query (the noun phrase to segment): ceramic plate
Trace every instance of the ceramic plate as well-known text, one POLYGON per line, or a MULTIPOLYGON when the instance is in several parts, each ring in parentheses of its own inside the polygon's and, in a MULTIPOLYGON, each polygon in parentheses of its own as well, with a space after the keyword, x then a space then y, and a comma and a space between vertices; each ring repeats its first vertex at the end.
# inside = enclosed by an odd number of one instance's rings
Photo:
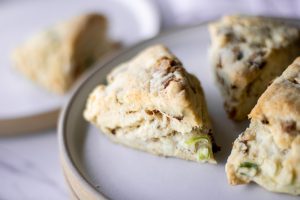
POLYGON ((0 134, 17 131, 30 131, 36 127, 35 124, 40 124, 40 127, 50 126, 49 119, 53 119, 50 124, 55 124, 58 109, 60 108, 65 97, 52 94, 29 81, 13 69, 10 59, 11 52, 15 47, 33 34, 59 21, 64 20, 76 15, 92 11, 102 13, 107 16, 109 23, 109 35, 114 39, 121 42, 126 46, 131 45, 143 39, 151 37, 158 33, 160 26, 159 14, 156 8, 150 1, 144 0, 127 0, 126 2, 121 0, 104 0, 100 1, 94 0, 85 1, 77 0, 62 1, 54 0, 52 1, 29 1, 5 2, 0 4, 0 39, 1 46, 0 51, 0 92, 1 96, 0 101, 1 108, 0 115, 0 134), (31 128, 22 125, 31 124, 31 128), (18 123, 18 128, 12 125, 18 123))
POLYGON ((299 198, 286 195, 271 193, 254 184, 235 186, 228 185, 224 169, 225 162, 231 150, 233 140, 244 130, 248 123, 234 123, 228 119, 224 111, 222 99, 213 79, 213 75, 208 60, 207 52, 210 41, 206 24, 180 29, 168 32, 128 49, 110 61, 101 66, 91 74, 81 85, 73 95, 61 116, 59 127, 60 134, 59 138, 64 170, 68 180, 76 195, 82 199, 98 199, 102 198, 130 200, 170 199, 174 200, 179 199, 241 199, 246 200, 261 199, 278 200, 283 199, 290 200, 299 198), (105 82, 106 75, 118 64, 128 60, 144 48, 157 43, 165 44, 181 60, 188 71, 194 74, 201 80, 208 104, 208 109, 213 121, 214 132, 217 143, 223 148, 216 156, 218 165, 204 164, 172 158, 160 157, 132 149, 113 143, 98 130, 83 119, 82 114, 88 95, 96 85, 105 82))

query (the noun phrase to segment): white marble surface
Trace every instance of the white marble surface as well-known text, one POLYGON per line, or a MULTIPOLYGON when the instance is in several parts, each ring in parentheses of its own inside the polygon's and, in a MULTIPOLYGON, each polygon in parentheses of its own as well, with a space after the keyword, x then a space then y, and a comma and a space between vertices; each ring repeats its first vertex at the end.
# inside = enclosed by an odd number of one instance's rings
POLYGON ((51 130, 43 133, 38 133, 21 136, 0 138, 0 199, 3 200, 53 200, 68 199, 68 191, 64 181, 60 165, 57 139, 55 130, 51 130))
MULTIPOLYGON (((56 133, 55 129, 46 132, 26 135, 25 136, 0 138, 0 200, 57 200, 69 198, 68 191, 64 181, 59 161, 58 147, 56 133)), ((213 1, 201 0, 186 0, 182 1, 178 0, 154 0, 160 7, 163 19, 163 29, 177 25, 192 23, 198 23, 205 20, 211 19, 226 13, 241 13, 264 14, 295 17, 300 17, 300 1, 294 0, 287 1, 279 0, 268 0, 264 1, 258 0, 245 0, 245 1, 231 0, 229 5, 228 0, 213 1)), ((0 7, 2 2, 9 3, 9 0, 0 0, 0 7)))

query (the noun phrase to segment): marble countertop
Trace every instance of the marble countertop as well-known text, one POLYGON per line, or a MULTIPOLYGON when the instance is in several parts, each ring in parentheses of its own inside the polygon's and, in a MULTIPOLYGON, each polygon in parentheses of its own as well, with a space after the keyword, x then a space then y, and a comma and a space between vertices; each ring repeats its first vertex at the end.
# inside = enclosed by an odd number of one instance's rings
MULTIPOLYGON (((36 200, 52 200, 69 199, 69 193, 64 180, 59 160, 57 135, 56 130, 50 130, 45 132, 13 137, 0 137, 0 200, 36 200)), ((154 0, 157 4, 162 14, 163 30, 173 26, 191 23, 196 23, 217 17, 225 13, 240 13, 263 14, 292 17, 300 17, 300 1, 293 0, 289 1, 281 1, 269 0, 264 1, 258 0, 248 0, 246 1, 232 0, 230 5, 227 0, 216 1, 208 4, 206 0, 188 0, 182 1, 166 0, 162 1, 158 0, 154 0)), ((0 7, 2 1, 7 2, 6 0, 0 0, 0 7)))
POLYGON ((58 143, 55 130, 45 132, 13 137, 2 137, 0 140, 0 200, 33 200, 37 199, 44 200, 53 200, 68 199, 69 195, 67 187, 64 180, 59 160, 58 143))

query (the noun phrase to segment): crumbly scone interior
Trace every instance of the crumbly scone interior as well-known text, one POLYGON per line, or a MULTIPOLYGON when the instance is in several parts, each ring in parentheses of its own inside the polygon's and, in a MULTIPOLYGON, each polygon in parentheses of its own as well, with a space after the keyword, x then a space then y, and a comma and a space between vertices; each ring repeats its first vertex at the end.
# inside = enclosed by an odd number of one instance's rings
POLYGON ((300 192, 300 171, 299 167, 300 163, 299 153, 300 149, 300 136, 294 139, 290 148, 288 149, 280 149, 274 141, 274 138, 268 129, 260 122, 252 122, 250 127, 242 134, 239 137, 234 143, 233 149, 226 165, 226 170, 229 181, 231 185, 250 183, 248 182, 253 181, 271 191, 287 193, 298 195, 300 192))
POLYGON ((238 184, 242 184, 254 181, 271 191, 287 193, 296 195, 300 195, 300 123, 300 64, 300 59, 297 59, 283 74, 281 77, 277 78, 262 96, 255 107, 250 113, 251 121, 250 127, 242 134, 238 138, 234 143, 233 149, 226 165, 226 170, 229 181, 233 185, 238 184))
POLYGON ((224 99, 224 106, 230 118, 237 120, 244 120, 256 103, 258 98, 267 87, 271 80, 282 73, 287 66, 297 57, 300 50, 300 37, 298 28, 290 27, 278 22, 257 17, 241 16, 226 16, 219 22, 212 23, 210 26, 210 31, 212 38, 212 45, 210 51, 211 60, 214 67, 217 82, 224 99))
POLYGON ((186 72, 179 60, 169 53, 167 49, 160 45, 156 45, 145 50, 132 60, 119 66, 109 74, 107 81, 107 85, 100 85, 92 92, 88 100, 86 109, 84 113, 85 118, 97 126, 113 140, 119 143, 156 154, 166 156, 174 156, 189 160, 207 161, 214 163, 213 152, 213 140, 211 132, 211 127, 205 103, 204 95, 199 81, 192 75, 186 72))

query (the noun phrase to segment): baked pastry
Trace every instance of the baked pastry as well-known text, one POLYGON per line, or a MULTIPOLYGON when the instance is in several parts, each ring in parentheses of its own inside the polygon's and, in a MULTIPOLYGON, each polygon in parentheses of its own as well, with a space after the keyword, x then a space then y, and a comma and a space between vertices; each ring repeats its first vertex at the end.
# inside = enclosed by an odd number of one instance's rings
POLYGON ((16 68, 22 73, 30 79, 41 85, 52 92, 61 94, 66 92, 79 75, 92 64, 101 56, 113 48, 113 44, 106 36, 107 23, 105 17, 99 14, 88 14, 86 15, 78 16, 68 21, 60 23, 50 28, 35 35, 14 51, 12 57, 16 68))
POLYGON ((300 49, 300 35, 298 29, 278 21, 260 17, 246 16, 225 16, 220 20, 209 25, 209 29, 212 43, 210 50, 210 55, 216 79, 219 87, 224 98, 224 105, 229 117, 235 120, 242 120, 246 119, 251 110, 255 105, 259 97, 265 90, 272 79, 280 75, 289 64, 299 55, 300 49))
POLYGON ((245 184, 252 180, 270 191, 287 193, 295 195, 300 195, 300 56, 285 70, 283 74, 272 83, 259 99, 257 104, 250 114, 251 120, 250 127, 243 132, 234 143, 233 148, 226 165, 226 171, 230 184, 245 184))
POLYGON ((188 73, 183 67, 181 62, 165 47, 161 45, 156 45, 148 48, 129 61, 122 64, 115 68, 107 77, 107 85, 98 85, 89 96, 84 113, 85 119, 98 127, 113 141, 127 146, 159 155, 166 156, 173 156, 188 160, 215 163, 213 151, 216 150, 213 139, 211 125, 207 110, 203 91, 197 78, 193 75, 188 73))

